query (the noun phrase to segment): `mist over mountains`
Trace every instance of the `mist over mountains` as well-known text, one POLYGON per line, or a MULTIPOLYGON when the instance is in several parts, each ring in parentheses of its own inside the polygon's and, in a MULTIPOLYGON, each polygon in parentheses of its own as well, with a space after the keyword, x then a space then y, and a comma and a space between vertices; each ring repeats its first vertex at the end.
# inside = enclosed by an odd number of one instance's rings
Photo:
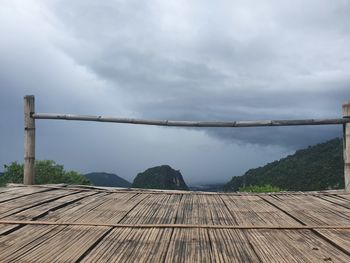
POLYGON ((344 187, 343 168, 343 146, 341 138, 336 138, 329 141, 298 150, 293 154, 272 162, 260 167, 250 169, 241 176, 235 176, 227 183, 187 185, 180 171, 174 169, 168 165, 163 165, 150 168, 138 174, 132 183, 114 174, 102 173, 90 173, 85 175, 94 185, 105 186, 142 188, 157 189, 171 189, 201 191, 238 191, 247 186, 258 186, 271 185, 279 188, 283 190, 296 191, 322 190, 333 189, 340 189, 344 187))

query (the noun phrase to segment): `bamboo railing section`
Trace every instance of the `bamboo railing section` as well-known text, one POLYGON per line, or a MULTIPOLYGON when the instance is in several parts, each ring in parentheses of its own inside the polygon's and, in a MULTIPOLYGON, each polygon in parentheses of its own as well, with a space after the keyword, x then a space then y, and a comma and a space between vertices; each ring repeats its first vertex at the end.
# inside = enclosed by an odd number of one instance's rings
MULTIPOLYGON (((343 146, 344 152, 343 150, 344 168, 345 190, 350 192, 350 123, 345 123, 343 126, 343 146)), ((350 102, 346 102, 348 103, 344 103, 342 108, 343 110, 343 115, 344 119, 350 119, 350 102)))
POLYGON ((225 127, 229 128, 242 127, 253 127, 276 126, 289 126, 312 125, 333 125, 342 124, 350 122, 350 119, 343 118, 335 119, 312 119, 290 120, 268 120, 246 121, 184 121, 162 120, 148 120, 144 119, 124 118, 97 116, 82 115, 64 114, 36 113, 32 115, 32 118, 37 119, 66 120, 86 121, 105 122, 117 123, 161 126, 190 127, 225 127))
POLYGON ((159 126, 186 127, 198 127, 205 128, 216 127, 229 128, 252 127, 285 126, 328 125, 343 125, 344 143, 344 170, 345 190, 350 192, 350 102, 344 103, 342 108, 343 110, 343 118, 323 119, 310 119, 288 120, 267 120, 245 121, 187 121, 165 120, 155 120, 128 118, 111 117, 67 114, 43 113, 35 113, 34 108, 34 96, 24 96, 25 136, 25 143, 24 184, 29 185, 34 184, 34 171, 35 149, 35 119, 65 120, 84 121, 105 122, 127 124, 152 125, 159 126))
POLYGON ((24 129, 25 133, 24 144, 24 176, 23 183, 26 185, 30 185, 34 184, 34 175, 35 153, 35 119, 31 117, 35 111, 34 96, 26 96, 24 100, 24 129))

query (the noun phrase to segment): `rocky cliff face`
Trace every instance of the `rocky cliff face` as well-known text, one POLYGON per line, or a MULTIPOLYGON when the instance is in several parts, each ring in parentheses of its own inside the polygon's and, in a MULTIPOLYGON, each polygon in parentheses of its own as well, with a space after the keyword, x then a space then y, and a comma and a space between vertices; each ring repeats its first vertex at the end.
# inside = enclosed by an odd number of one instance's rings
POLYGON ((161 189, 184 190, 188 190, 188 188, 180 172, 180 171, 175 170, 168 165, 159 166, 147 169, 147 170, 137 175, 133 182, 132 187, 138 188, 161 189))

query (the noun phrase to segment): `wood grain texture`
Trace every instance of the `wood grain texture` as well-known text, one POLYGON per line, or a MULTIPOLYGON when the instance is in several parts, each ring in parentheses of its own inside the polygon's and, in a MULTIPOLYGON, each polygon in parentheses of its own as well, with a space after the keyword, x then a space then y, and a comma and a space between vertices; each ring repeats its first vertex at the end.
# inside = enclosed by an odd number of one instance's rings
POLYGON ((230 128, 241 127, 253 127, 276 126, 289 126, 312 125, 337 125, 346 123, 350 122, 350 119, 344 119, 340 118, 336 119, 310 119, 288 120, 267 120, 245 121, 187 121, 165 120, 152 120, 142 119, 126 118, 114 117, 81 115, 69 114, 47 113, 37 113, 33 114, 33 119, 69 120, 84 121, 107 122, 115 123, 134 124, 164 126, 189 127, 226 127, 230 128))
POLYGON ((350 262, 350 194, 344 192, 264 194, 260 195, 240 194, 210 194, 190 192, 159 192, 87 189, 76 187, 40 186, 23 187, 16 186, 12 188, 0 188, 0 262, 192 262, 350 262))
POLYGON ((26 185, 30 185, 34 184, 34 175, 35 153, 35 119, 31 117, 35 112, 34 96, 30 95, 24 97, 24 172, 23 183, 26 185))
POLYGON ((350 209, 340 206, 334 204, 320 198, 315 197, 311 195, 306 196, 298 195, 300 196, 288 195, 279 196, 272 195, 262 197, 263 199, 268 201, 274 204, 287 214, 291 216, 296 220, 306 225, 350 225, 350 209))
POLYGON ((329 245, 329 243, 323 239, 317 236, 311 230, 283 230, 276 232, 268 230, 247 230, 249 239, 257 254, 261 261, 266 263, 275 262, 307 262, 311 263, 316 262, 349 262, 349 256, 335 247, 329 245))
MULTIPOLYGON (((344 161, 344 172, 345 190, 350 193, 350 124, 348 123, 344 123, 343 126, 343 135, 344 161)), ((342 108, 343 110, 343 118, 346 119, 350 120, 350 102, 346 102, 348 103, 344 103, 342 108)))

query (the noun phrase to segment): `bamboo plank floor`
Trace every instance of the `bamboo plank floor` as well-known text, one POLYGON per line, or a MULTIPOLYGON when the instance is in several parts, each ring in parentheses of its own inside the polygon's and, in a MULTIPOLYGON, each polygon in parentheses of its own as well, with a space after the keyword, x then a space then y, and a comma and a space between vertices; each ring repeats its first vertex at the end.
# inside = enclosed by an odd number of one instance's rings
POLYGON ((28 187, 16 185, 0 189, 0 262, 174 262, 350 262, 350 194, 342 192, 291 192, 276 194, 219 194, 196 192, 156 191, 121 189, 100 189, 54 185, 28 187))

